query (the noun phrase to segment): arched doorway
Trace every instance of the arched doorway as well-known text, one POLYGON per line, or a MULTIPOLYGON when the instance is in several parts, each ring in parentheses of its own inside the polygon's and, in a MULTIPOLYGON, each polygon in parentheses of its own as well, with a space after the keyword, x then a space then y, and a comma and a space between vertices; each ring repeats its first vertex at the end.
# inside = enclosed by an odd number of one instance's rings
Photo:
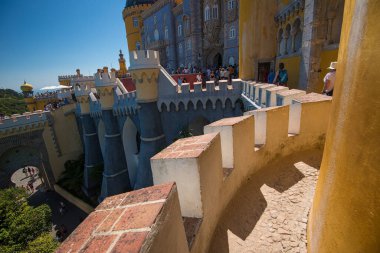
POLYGON ((41 187, 43 187, 46 180, 46 177, 42 160, 41 159, 41 154, 39 150, 28 146, 18 146, 9 149, 4 152, 0 155, 0 188, 2 189, 12 187, 20 187, 27 188, 32 194, 41 187))
POLYGON ((219 53, 218 53, 214 56, 213 61, 213 65, 216 67, 222 66, 223 64, 222 55, 219 53))
POLYGON ((125 155, 126 160, 127 162, 128 170, 131 186, 133 187, 135 183, 138 166, 138 156, 140 144, 140 136, 135 125, 132 120, 128 117, 124 124, 122 134, 122 138, 125 155))

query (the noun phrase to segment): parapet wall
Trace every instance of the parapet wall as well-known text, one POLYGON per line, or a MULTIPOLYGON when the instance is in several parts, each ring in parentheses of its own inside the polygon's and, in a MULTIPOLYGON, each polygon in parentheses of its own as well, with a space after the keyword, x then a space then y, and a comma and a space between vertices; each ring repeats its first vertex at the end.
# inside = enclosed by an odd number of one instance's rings
POLYGON ((50 113, 39 110, 34 112, 35 113, 26 112, 22 114, 14 114, 10 117, 0 118, 0 137, 3 137, 11 135, 19 134, 27 131, 31 131, 39 129, 43 129, 47 123, 48 120, 46 114, 50 113))
POLYGON ((159 52, 151 50, 140 50, 138 51, 134 51, 130 52, 130 65, 129 70, 147 69, 156 68, 160 68, 160 63, 159 52))
MULTIPOLYGON (((232 118, 226 118, 213 123, 205 127, 205 135, 182 139, 177 141, 153 157, 151 163, 154 182, 156 186, 137 191, 124 194, 128 198, 134 199, 134 204, 124 210, 114 211, 123 206, 119 196, 108 198, 73 234, 61 247, 58 252, 77 252, 93 245, 92 241, 97 240, 99 246, 108 245, 114 247, 120 243, 121 233, 147 231, 149 235, 125 243, 123 250, 127 252, 207 252, 216 226, 225 208, 239 189, 248 179, 255 180, 255 173, 265 167, 268 163, 279 160, 288 155, 309 150, 318 150, 322 152, 329 116, 332 98, 313 93, 293 99, 291 105, 260 109, 255 111, 247 112, 245 116, 232 118), (178 190, 179 205, 171 204, 170 197, 160 198, 156 197, 168 182, 176 182, 178 190), (153 204, 152 199, 160 199, 158 203, 164 202, 165 208, 154 209, 146 208, 137 211, 133 209, 146 203, 153 204), (160 215, 163 211, 171 219, 162 219, 160 215), (106 204, 108 212, 103 215, 100 211, 106 204), (97 232, 104 227, 110 232, 103 234, 97 232), (96 237, 110 234, 116 236, 101 239, 96 237), (128 227, 141 222, 145 222, 143 226, 128 227), (148 195, 140 196, 139 191, 145 191, 148 195), (116 232, 119 228, 128 229, 121 232, 116 232), (183 222, 179 221, 178 215, 183 217, 183 222), (79 238, 81 247, 77 247, 77 242, 79 238)), ((111 247, 97 248, 99 252, 107 252, 111 247)))

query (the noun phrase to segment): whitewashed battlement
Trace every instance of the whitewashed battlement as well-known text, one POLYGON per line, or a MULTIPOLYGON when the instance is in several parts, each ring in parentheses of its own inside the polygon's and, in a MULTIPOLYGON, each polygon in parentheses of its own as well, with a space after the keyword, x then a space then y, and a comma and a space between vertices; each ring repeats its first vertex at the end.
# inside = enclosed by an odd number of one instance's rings
MULTIPOLYGON (((58 76, 58 80, 61 81, 62 80, 66 80, 78 77, 78 75, 60 75, 62 76, 58 76)), ((80 75, 80 77, 83 77, 83 75, 80 75)))
POLYGON ((130 55, 130 65, 129 70, 146 69, 156 68, 160 68, 160 63, 159 54, 157 51, 149 50, 140 50, 138 51, 131 51, 129 55, 130 55))
POLYGON ((98 87, 102 87, 113 86, 117 85, 116 77, 116 73, 111 71, 111 72, 106 71, 102 73, 99 73, 99 72, 95 74, 95 86, 98 87))
MULTIPOLYGON (((314 152, 322 153, 325 136, 329 120, 331 105, 331 98, 318 94, 312 93, 294 99, 291 105, 261 109, 249 112, 244 117, 226 118, 210 124, 204 127, 205 135, 181 139, 151 158, 154 185, 159 185, 170 182, 176 182, 179 197, 181 216, 199 220, 199 228, 193 235, 192 244, 188 250, 183 252, 207 252, 212 235, 224 212, 225 208, 242 186, 246 184, 247 180, 260 180, 255 177, 256 172, 264 169, 275 162, 279 162, 287 156, 299 153, 314 152), (292 111, 292 106, 300 107, 297 111, 292 111), (298 125, 298 131, 294 133, 294 125, 298 125)), ((178 212, 173 209, 171 213, 178 212)))
POLYGON ((75 86, 74 91, 76 97, 87 96, 92 92, 92 91, 91 87, 90 87, 86 85, 82 86, 75 86))
POLYGON ((46 115, 50 112, 45 112, 41 110, 32 113, 28 112, 23 113, 22 115, 20 114, 14 114, 10 117, 0 118, 0 135, 8 134, 14 132, 18 132, 21 130, 26 130, 30 131, 32 129, 38 129, 43 128, 45 124, 48 120, 46 115))

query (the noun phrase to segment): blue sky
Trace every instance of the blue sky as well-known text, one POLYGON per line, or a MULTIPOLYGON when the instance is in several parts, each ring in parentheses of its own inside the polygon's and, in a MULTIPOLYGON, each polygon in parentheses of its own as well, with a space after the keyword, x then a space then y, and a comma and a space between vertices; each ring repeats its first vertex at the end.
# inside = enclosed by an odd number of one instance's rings
POLYGON ((122 17, 122 11, 126 0, 1 0, 0 13, 0 88, 11 88, 18 91, 24 80, 34 85, 36 91, 41 88, 58 84, 57 75, 75 74, 75 69, 80 68, 82 73, 86 75, 95 73, 97 69, 106 66, 118 68, 118 50, 123 49, 125 58, 129 61, 124 23, 122 17))

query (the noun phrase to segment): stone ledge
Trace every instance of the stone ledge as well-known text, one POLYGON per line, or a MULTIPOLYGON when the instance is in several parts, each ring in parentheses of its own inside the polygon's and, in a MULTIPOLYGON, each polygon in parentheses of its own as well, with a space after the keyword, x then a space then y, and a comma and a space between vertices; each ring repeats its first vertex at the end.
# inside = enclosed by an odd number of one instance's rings
POLYGON ((316 93, 310 93, 303 96, 298 97, 293 99, 293 104, 294 102, 305 103, 317 102, 326 101, 331 101, 332 99, 332 97, 316 93))

